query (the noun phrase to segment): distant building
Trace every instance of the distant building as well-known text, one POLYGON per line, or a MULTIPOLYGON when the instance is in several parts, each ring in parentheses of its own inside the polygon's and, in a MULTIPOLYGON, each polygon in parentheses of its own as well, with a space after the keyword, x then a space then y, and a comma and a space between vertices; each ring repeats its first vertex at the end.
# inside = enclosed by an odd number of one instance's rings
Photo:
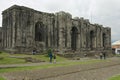
POLYGON ((49 13, 41 12, 27 7, 15 5, 7 9, 2 12, 2 27, 3 31, 2 46, 4 49, 5 50, 15 50, 19 52, 30 52, 35 48, 39 53, 39 51, 49 49, 47 48, 57 49, 64 52, 69 51, 74 51, 78 53, 78 54, 82 54, 86 53, 87 54, 91 52, 91 53, 95 53, 103 51, 103 50, 108 52, 109 54, 111 50, 111 28, 107 27, 103 27, 103 26, 98 24, 94 24, 90 23, 88 19, 81 18, 75 17, 77 18, 72 18, 72 15, 66 12, 61 11, 54 14, 55 13, 49 13))
POLYGON ((113 53, 118 54, 120 54, 120 40, 113 42, 112 45, 112 49, 113 53))

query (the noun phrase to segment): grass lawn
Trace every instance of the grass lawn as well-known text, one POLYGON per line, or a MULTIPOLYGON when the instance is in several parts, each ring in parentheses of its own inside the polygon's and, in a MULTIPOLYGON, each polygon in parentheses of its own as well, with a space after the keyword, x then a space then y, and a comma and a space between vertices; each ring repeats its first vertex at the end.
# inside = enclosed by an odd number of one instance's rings
POLYGON ((120 75, 116 75, 118 76, 115 76, 109 79, 110 80, 120 80, 120 75))
POLYGON ((2 77, 0 77, 0 80, 6 80, 2 77))
POLYGON ((54 64, 45 64, 37 66, 30 66, 20 67, 12 68, 8 68, 0 69, 0 73, 9 72, 17 71, 26 70, 40 69, 52 68, 55 67, 68 66, 77 65, 82 64, 86 65, 84 64, 92 64, 104 61, 102 60, 88 60, 86 61, 76 61, 78 62, 74 61, 70 62, 70 61, 63 62, 54 64))
POLYGON ((115 56, 120 57, 120 54, 116 54, 115 56))
POLYGON ((21 63, 25 63, 25 60, 21 59, 13 58, 10 57, 13 56, 7 53, 3 52, 1 53, 0 54, 0 58, 4 58, 2 59, 0 59, 0 64, 16 64, 14 63, 18 64, 21 63))
MULTIPOLYGON (((30 57, 38 60, 42 60, 48 62, 49 61, 49 57, 47 57, 47 54, 43 55, 34 55, 20 54, 10 54, 2 52, 1 54, 0 52, 0 58, 4 58, 2 59, 0 59, 0 64, 21 64, 28 63, 30 62, 26 62, 24 58, 26 57, 30 57)), ((57 62, 62 62, 67 60, 68 59, 58 56, 57 57, 57 62)))
MULTIPOLYGON (((25 70, 38 69, 42 69, 55 67, 68 66, 74 65, 85 64, 91 64, 101 62, 105 60, 92 60, 78 61, 70 61, 65 58, 58 56, 57 57, 57 62, 59 63, 55 64, 51 64, 47 63, 49 64, 44 64, 37 66, 29 66, 23 67, 9 68, 0 69, 0 73, 8 72, 17 71, 25 70)), ((4 53, 0 53, 0 57, 2 57, 4 58, 0 60, 0 65, 3 64, 23 64, 28 63, 22 58, 23 59, 19 58, 12 58, 15 57, 32 57, 32 58, 44 60, 44 61, 49 62, 49 57, 48 59, 47 55, 33 55, 19 54, 10 54, 6 53, 2 52, 4 53)))
MULTIPOLYGON (((36 66, 30 66, 20 67, 10 68, 6 68, 0 69, 0 73, 10 72, 19 71, 30 70, 41 69, 52 68, 56 67, 60 67, 64 66, 65 67, 75 65, 85 64, 83 65, 88 64, 92 64, 97 63, 105 61, 103 60, 92 60, 78 61, 72 61, 68 60, 65 58, 58 56, 57 57, 57 63, 55 64, 51 64, 47 63, 49 64, 44 64, 36 66)), ((47 62, 49 62, 49 58, 45 55, 33 55, 19 54, 10 54, 6 53, 2 52, 4 53, 0 53, 0 57, 2 57, 4 58, 0 60, 0 65, 3 64, 23 64, 28 63, 24 61, 26 60, 19 58, 13 58, 16 57, 31 57, 37 59, 43 60, 47 62)), ((4 78, 0 76, 0 80, 6 80, 4 78)), ((108 61, 108 60, 104 60, 106 61, 108 61)))

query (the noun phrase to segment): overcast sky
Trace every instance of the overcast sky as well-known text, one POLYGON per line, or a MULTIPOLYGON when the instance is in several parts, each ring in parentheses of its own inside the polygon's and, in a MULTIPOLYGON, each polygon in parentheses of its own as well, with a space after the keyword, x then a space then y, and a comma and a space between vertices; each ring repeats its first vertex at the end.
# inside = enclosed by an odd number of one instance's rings
MULTIPOLYGON (((91 21, 89 22, 101 24, 106 27, 111 27, 112 41, 120 40, 120 28, 119 30, 120 22, 120 0, 0 0, 0 13, 2 13, 2 11, 10 7, 11 6, 17 4, 15 5, 26 6, 32 8, 36 10, 47 12, 51 12, 54 13, 59 11, 63 11, 68 12, 74 17, 85 17, 83 18, 88 19, 91 21)), ((0 26, 2 26, 2 15, 0 15, 0 26)))

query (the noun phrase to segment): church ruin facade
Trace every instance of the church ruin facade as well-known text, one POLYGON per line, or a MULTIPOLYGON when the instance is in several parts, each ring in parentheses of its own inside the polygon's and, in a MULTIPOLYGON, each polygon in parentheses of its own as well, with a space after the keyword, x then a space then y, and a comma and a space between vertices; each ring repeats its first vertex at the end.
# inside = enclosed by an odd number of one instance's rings
POLYGON ((100 51, 104 50, 109 51, 111 50, 111 28, 107 27, 103 27, 102 25, 94 24, 90 23, 89 20, 82 18, 77 18, 79 17, 73 18, 72 19, 72 15, 68 13, 62 11, 54 14, 53 13, 49 13, 41 12, 27 7, 15 5, 3 11, 2 16, 2 43, 1 45, 4 50, 15 50, 19 52, 31 52, 34 48, 38 50, 38 51, 45 50, 50 48, 65 51, 69 51, 73 50, 78 52, 81 53, 87 52, 88 53, 91 51, 100 51))

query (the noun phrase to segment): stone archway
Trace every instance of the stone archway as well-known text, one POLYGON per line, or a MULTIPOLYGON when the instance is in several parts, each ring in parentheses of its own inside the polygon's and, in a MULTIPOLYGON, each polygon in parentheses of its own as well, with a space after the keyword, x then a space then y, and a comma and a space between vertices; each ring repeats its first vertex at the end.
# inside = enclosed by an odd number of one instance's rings
POLYGON ((43 42, 44 40, 44 26, 42 22, 37 22, 35 25, 35 41, 38 41, 43 42))
POLYGON ((90 31, 90 48, 93 49, 94 45, 94 35, 95 35, 94 31, 90 31))
POLYGON ((78 29, 76 27, 72 27, 71 32, 71 46, 72 50, 76 50, 77 49, 77 45, 78 33, 78 29))
POLYGON ((102 36, 103 36, 103 48, 105 48, 106 44, 106 34, 104 32, 102 36))
POLYGON ((41 22, 37 22, 35 25, 35 46, 34 46, 37 50, 39 52, 43 51, 43 50, 45 47, 45 31, 44 24, 41 22))

